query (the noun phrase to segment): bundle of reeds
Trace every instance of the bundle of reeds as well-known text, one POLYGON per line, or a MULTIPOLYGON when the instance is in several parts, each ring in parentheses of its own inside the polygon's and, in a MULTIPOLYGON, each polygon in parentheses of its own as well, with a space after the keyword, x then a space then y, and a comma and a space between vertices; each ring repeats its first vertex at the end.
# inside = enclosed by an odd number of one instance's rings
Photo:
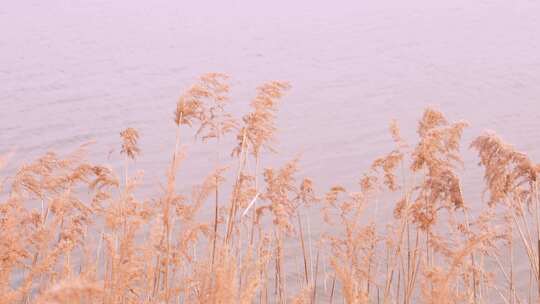
MULTIPOLYGON (((177 133, 163 191, 158 197, 141 199, 133 192, 141 182, 141 173, 129 174, 139 153, 137 131, 130 127, 120 133, 121 154, 124 158, 123 173, 117 173, 107 166, 86 162, 86 145, 64 158, 51 152, 29 164, 24 165, 11 177, 2 180, 2 200, 0 204, 0 303, 306 303, 531 303, 540 300, 540 208, 537 178, 540 166, 490 132, 479 136, 471 144, 485 170, 485 202, 468 202, 462 194, 460 144, 465 122, 449 122, 442 113, 430 108, 425 110, 418 127, 418 141, 414 146, 404 141, 394 120, 389 128, 396 148, 374 161, 354 190, 335 185, 323 195, 317 195, 311 179, 299 177, 299 159, 293 159, 279 168, 264 167, 261 155, 273 151, 279 102, 290 87, 288 83, 276 81, 260 85, 251 104, 251 111, 240 119, 227 112, 229 87, 227 75, 214 73, 204 75, 180 97, 173 115, 177 133), (181 147, 190 133, 216 148, 215 170, 188 194, 177 191, 177 173, 185 155, 181 147), (237 142, 229 160, 220 154, 222 141, 231 135, 237 142), (385 220, 376 215, 380 204, 390 204, 394 213, 385 220), (528 272, 527 278, 516 272, 516 255, 528 272), (198 216, 203 206, 211 206, 212 218, 198 216), (315 236, 310 226, 316 221, 324 233, 315 236), (486 204, 480 213, 471 213, 471 204, 486 204), (231 167, 234 172, 231 181, 225 178, 231 167)), ((0 171, 6 159, 0 157, 0 171)))

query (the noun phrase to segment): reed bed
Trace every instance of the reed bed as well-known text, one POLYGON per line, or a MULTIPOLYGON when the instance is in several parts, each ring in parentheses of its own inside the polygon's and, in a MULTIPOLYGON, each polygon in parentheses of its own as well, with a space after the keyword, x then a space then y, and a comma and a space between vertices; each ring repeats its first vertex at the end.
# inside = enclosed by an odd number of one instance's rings
MULTIPOLYGON (((127 128, 120 133, 119 144, 124 163, 122 172, 86 161, 86 145, 64 157, 50 152, 31 163, 23 165, 14 175, 1 180, 2 198, 0 205, 0 303, 391 303, 532 303, 538 301, 540 292, 540 207, 537 176, 540 166, 492 133, 481 134, 469 146, 478 153, 479 164, 484 170, 485 189, 480 189, 484 201, 468 202, 463 196, 460 176, 463 166, 460 154, 462 132, 468 125, 463 122, 451 122, 435 109, 426 108, 417 125, 418 142, 411 144, 402 139, 397 122, 391 122, 389 135, 395 141, 395 149, 373 161, 368 171, 361 175, 356 188, 349 190, 337 184, 328 190, 315 191, 313 180, 300 176, 298 158, 289 161, 279 168, 264 167, 262 155, 273 152, 278 108, 290 86, 286 82, 272 81, 258 87, 248 113, 239 119, 227 111, 230 90, 227 75, 213 73, 202 76, 179 98, 171 120, 177 130, 162 193, 156 197, 141 198, 134 194, 142 178, 134 169, 139 154, 137 129, 127 128), (179 193, 177 175, 186 156, 182 147, 194 135, 216 151, 215 169, 189 193, 179 193), (237 143, 230 155, 220 155, 222 141, 233 138, 237 143), (374 212, 381 204, 392 207, 392 214, 383 220, 374 212), (202 208, 212 210, 212 217, 200 218, 202 208), (312 233, 314 222, 324 232, 316 236, 312 233), (480 212, 471 212, 471 204, 483 206, 480 212)), ((1 157, 0 168, 9 160, 1 157)))

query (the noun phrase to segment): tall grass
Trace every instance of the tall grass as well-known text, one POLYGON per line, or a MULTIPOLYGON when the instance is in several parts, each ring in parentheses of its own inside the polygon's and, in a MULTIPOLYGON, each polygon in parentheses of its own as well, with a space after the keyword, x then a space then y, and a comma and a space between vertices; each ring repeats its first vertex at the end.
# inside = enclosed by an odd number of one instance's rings
MULTIPOLYGON (((492 133, 481 134, 471 144, 485 173, 485 189, 480 189, 486 202, 469 202, 463 197, 460 175, 463 169, 460 153, 461 135, 467 123, 449 121, 435 109, 426 109, 418 124, 418 142, 411 144, 402 139, 396 121, 390 124, 390 133, 396 149, 374 160, 369 170, 360 176, 356 190, 336 185, 327 191, 315 192, 313 180, 299 177, 299 160, 294 159, 277 168, 264 167, 262 155, 273 150, 279 104, 290 86, 285 82, 269 82, 258 87, 249 113, 239 119, 227 112, 229 88, 227 75, 214 73, 204 75, 179 98, 171 122, 177 129, 165 185, 160 196, 141 199, 134 194, 142 178, 133 170, 135 158, 139 157, 138 132, 131 127, 121 131, 119 141, 124 162, 122 173, 86 161, 86 145, 64 157, 51 152, 29 164, 24 165, 11 177, 2 179, 2 200, 0 206, 0 303, 349 303, 532 303, 540 299, 540 207, 537 176, 540 166, 492 133), (215 169, 189 193, 178 193, 177 173, 186 156, 181 148, 193 134, 215 149, 215 169), (235 137, 237 144, 229 157, 220 154, 223 140, 235 137), (376 214, 382 204, 393 207, 393 215, 384 220, 376 214), (201 221, 202 208, 212 210, 212 216, 201 221), (472 204, 484 206, 481 212, 470 212, 472 204), (315 224, 325 232, 319 236, 311 230, 315 224)), ((0 171, 7 158, 0 159, 0 171)))

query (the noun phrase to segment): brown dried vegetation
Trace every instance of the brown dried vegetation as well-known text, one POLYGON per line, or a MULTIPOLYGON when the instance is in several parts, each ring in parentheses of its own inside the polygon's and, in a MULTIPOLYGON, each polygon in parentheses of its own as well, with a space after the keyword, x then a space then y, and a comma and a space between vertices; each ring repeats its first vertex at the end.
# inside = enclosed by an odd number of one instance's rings
MULTIPOLYGON (((86 144, 66 158, 50 153, 22 167, 10 178, 0 180, 2 192, 0 207, 0 303, 310 303, 530 303, 538 300, 540 291, 540 209, 537 178, 540 166, 490 132, 477 137, 470 146, 478 153, 485 175, 487 202, 469 203, 463 195, 460 177, 462 166, 460 144, 465 122, 448 122, 443 113, 427 108, 418 124, 418 144, 410 145, 401 137, 397 123, 392 121, 390 132, 396 148, 374 161, 354 191, 337 184, 319 198, 310 179, 298 177, 299 159, 294 159, 278 169, 261 167, 261 153, 271 150, 276 130, 275 121, 279 102, 290 86, 284 82, 269 82, 258 88, 249 113, 239 120, 227 112, 229 86, 227 75, 212 73, 203 76, 179 98, 174 115, 177 135, 162 195, 149 199, 139 199, 134 191, 141 182, 142 173, 130 175, 128 170, 139 155, 138 132, 130 127, 121 132, 121 152, 125 161, 122 179, 110 167, 85 162, 86 144), (176 175, 183 157, 180 146, 182 132, 190 132, 205 142, 216 140, 216 169, 189 193, 178 193, 176 175), (237 146, 232 150, 233 160, 220 159, 221 140, 236 133, 237 146), (515 269, 515 256, 524 257, 527 263, 519 278, 515 269), (204 206, 212 206, 213 218, 199 216, 204 206), (390 206, 389 219, 384 221, 378 211, 390 206), (236 170, 230 182, 226 178, 232 166, 236 170), (312 231, 312 223, 318 223, 317 231, 312 231), (472 207, 480 205, 482 209, 474 212, 472 207)), ((1 170, 8 157, 0 157, 1 170)))

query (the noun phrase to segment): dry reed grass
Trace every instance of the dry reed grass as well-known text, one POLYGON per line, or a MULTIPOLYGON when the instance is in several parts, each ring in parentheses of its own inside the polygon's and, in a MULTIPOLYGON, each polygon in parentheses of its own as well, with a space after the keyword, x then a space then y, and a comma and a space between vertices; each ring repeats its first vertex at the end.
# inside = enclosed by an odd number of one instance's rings
MULTIPOLYGON (((20 168, 13 177, 2 180, 3 192, 0 213, 0 303, 270 303, 532 303, 540 298, 540 209, 537 178, 540 166, 490 132, 477 137, 470 146, 478 153, 485 175, 487 202, 481 213, 473 214, 462 192, 460 144, 465 122, 449 122, 438 110, 426 109, 418 125, 418 142, 411 146, 400 135, 396 121, 389 127, 396 149, 375 160, 353 191, 337 185, 318 198, 309 178, 298 179, 299 163, 296 158, 280 168, 261 168, 261 154, 271 150, 276 130, 275 123, 279 102, 290 86, 284 82, 269 82, 258 88, 249 113, 240 119, 227 112, 229 86, 226 74, 205 74, 179 98, 173 118, 177 133, 170 165, 166 173, 167 182, 160 197, 141 200, 133 193, 141 179, 140 173, 130 175, 129 169, 139 154, 137 130, 128 128, 121 132, 121 152, 125 161, 122 177, 107 166, 95 165, 85 161, 85 146, 65 157, 50 153, 20 168), (189 193, 178 193, 176 177, 179 166, 185 156, 180 147, 189 132, 206 142, 215 141, 216 161, 214 171, 189 193), (396 196, 392 219, 383 221, 371 212, 383 201, 393 200, 396 196), (219 155, 222 139, 236 133, 237 146, 232 151, 232 162, 219 155), (529 276, 525 278, 516 276, 515 255, 526 257, 529 276), (315 243, 310 222, 325 223, 325 234, 315 243), (202 221, 198 214, 211 201, 214 216, 202 221), (237 169, 234 180, 227 182, 224 176, 231 167, 237 169), (318 209, 321 219, 310 219, 318 209)), ((8 158, 0 157, 0 169, 8 158)))

